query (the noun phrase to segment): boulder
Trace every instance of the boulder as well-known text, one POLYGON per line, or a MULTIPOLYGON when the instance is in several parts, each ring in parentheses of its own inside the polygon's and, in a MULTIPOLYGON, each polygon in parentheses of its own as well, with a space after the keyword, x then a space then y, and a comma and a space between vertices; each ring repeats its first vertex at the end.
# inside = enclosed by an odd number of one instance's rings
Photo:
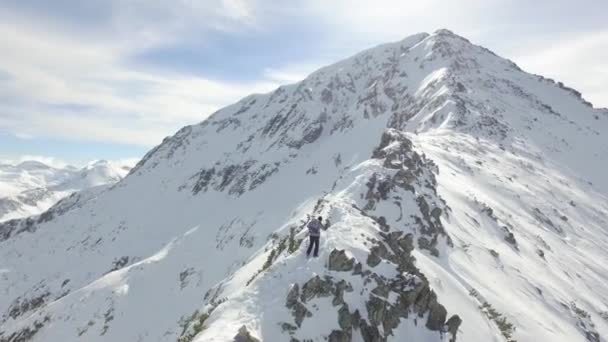
POLYGON ((348 306, 346 304, 342 306, 338 312, 338 321, 340 328, 344 331, 350 331, 353 325, 352 317, 350 313, 349 312, 348 306))
POLYGON ((288 294, 286 301, 286 307, 288 308, 292 308, 297 302, 299 295, 299 286, 296 282, 292 287, 288 294))
POLYGON ((329 262, 328 269, 332 271, 349 271, 353 269, 354 265, 354 259, 347 256, 344 250, 333 249, 329 256, 329 262))
POLYGON ((457 332, 461 323, 462 323, 462 319, 457 315, 454 315, 450 317, 446 323, 448 332, 452 335, 450 341, 451 342, 455 342, 456 340, 457 332))
POLYGON ((378 243, 377 245, 371 248, 370 253, 367 259, 367 264, 372 267, 376 266, 380 263, 382 259, 386 259, 387 257, 388 251, 386 247, 385 247, 383 243, 378 243))
POLYGON ((312 313, 307 309, 305 305, 300 302, 296 302, 292 310, 292 314, 294 318, 294 320, 297 326, 300 327, 305 317, 311 317, 312 313))
POLYGON ((329 296, 333 293, 332 288, 333 288, 331 278, 328 277, 324 280, 317 275, 305 283, 302 288, 301 298, 302 302, 306 303, 309 300, 316 297, 325 297, 329 296))
POLYGON ((330 333, 328 341, 331 342, 351 342, 352 340, 351 336, 345 332, 340 330, 334 330, 330 333))
POLYGON ((427 328, 434 331, 438 331, 442 329, 445 323, 447 315, 447 311, 444 306, 440 304, 436 302, 432 302, 429 308, 429 313, 426 324, 427 328))
POLYGON ((239 330, 233 341, 236 342, 260 342, 260 340, 252 336, 251 335, 247 329, 245 325, 243 325, 239 330))

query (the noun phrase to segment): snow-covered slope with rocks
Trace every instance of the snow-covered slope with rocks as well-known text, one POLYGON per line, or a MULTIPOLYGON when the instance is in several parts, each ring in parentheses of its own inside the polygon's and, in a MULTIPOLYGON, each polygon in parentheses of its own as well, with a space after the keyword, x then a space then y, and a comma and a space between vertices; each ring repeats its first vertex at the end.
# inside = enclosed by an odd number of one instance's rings
POLYGON ((417 34, 399 42, 382 45, 315 72, 301 82, 281 87, 269 94, 250 96, 221 110, 200 124, 185 127, 148 153, 126 177, 114 186, 73 195, 39 216, 0 224, 0 341, 484 341, 605 341, 608 334, 608 183, 603 177, 608 155, 608 111, 591 107, 577 92, 551 80, 525 73, 512 63, 444 29, 432 34, 417 34), (322 234, 319 258, 305 259, 307 215, 321 215, 329 221, 322 234))
POLYGON ((130 171, 130 166, 119 163, 100 160, 88 164, 81 169, 71 166, 59 168, 53 167, 38 161, 25 161, 16 165, 6 164, 0 164, 0 222, 40 214, 47 210, 61 199, 77 191, 115 183, 124 177, 130 171))

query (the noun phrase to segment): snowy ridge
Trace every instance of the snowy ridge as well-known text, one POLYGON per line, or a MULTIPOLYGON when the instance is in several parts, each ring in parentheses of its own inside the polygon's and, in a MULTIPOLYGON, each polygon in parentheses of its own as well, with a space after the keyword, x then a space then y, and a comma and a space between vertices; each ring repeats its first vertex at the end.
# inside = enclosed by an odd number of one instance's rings
POLYGON ((456 341, 604 341, 608 333, 608 277, 605 246, 608 242, 608 182, 602 177, 608 158, 608 114, 584 101, 577 92, 542 77, 527 74, 512 63, 448 31, 442 30, 374 48, 310 74, 303 82, 281 87, 269 94, 250 96, 221 110, 200 124, 187 126, 148 153, 120 184, 90 194, 77 194, 65 200, 40 217, 0 224, 0 341, 257 341, 456 341), (304 224, 309 215, 323 215, 330 223, 322 235, 320 257, 306 261, 304 224))

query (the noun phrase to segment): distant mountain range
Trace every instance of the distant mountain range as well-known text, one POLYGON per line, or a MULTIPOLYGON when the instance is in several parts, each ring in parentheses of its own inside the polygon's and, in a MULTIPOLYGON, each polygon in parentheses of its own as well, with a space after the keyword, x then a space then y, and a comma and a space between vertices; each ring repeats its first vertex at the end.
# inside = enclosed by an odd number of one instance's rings
POLYGON ((88 164, 81 168, 70 166, 60 168, 54 167, 38 161, 25 161, 15 165, 7 164, 0 164, 0 222, 12 219, 25 217, 42 213, 63 198, 75 192, 115 183, 124 177, 129 171, 131 166, 102 160, 88 164))

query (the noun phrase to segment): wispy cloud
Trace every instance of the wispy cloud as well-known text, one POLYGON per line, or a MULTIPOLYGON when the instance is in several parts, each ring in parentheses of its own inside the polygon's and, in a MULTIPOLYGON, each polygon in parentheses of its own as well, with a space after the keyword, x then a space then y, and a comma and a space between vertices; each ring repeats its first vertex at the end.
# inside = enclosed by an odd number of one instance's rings
POLYGON ((66 161, 53 157, 37 155, 23 155, 18 158, 14 159, 0 159, 0 164, 4 164, 17 165, 23 162, 28 161, 37 161, 52 167, 57 168, 63 168, 69 165, 66 161))
MULTIPOLYGON (((18 25, 10 21, 1 21, 0 26, 0 47, 3 52, 2 61, 3 68, 11 71, 3 79, 0 90, 0 97, 8 100, 0 103, 0 130, 8 131, 19 137, 57 137, 69 139, 127 143, 152 146, 166 135, 186 124, 203 120, 206 116, 220 107, 252 92, 268 91, 278 85, 270 81, 230 82, 214 80, 163 70, 151 70, 128 64, 129 57, 139 50, 126 48, 125 42, 110 44, 106 41, 88 40, 83 36, 41 30, 25 19, 18 25)), ((239 19, 249 16, 247 11, 238 1, 227 1, 218 11, 218 16, 239 19)), ((213 26, 228 25, 219 19, 211 22, 213 26)), ((159 44, 158 40, 151 39, 147 42, 152 45, 159 44)))
POLYGON ((325 62, 311 63, 300 64, 298 65, 294 64, 290 64, 282 66, 278 68, 266 68, 263 74, 265 79, 281 84, 297 82, 302 80, 310 74, 316 70, 334 61, 323 61, 325 62))

